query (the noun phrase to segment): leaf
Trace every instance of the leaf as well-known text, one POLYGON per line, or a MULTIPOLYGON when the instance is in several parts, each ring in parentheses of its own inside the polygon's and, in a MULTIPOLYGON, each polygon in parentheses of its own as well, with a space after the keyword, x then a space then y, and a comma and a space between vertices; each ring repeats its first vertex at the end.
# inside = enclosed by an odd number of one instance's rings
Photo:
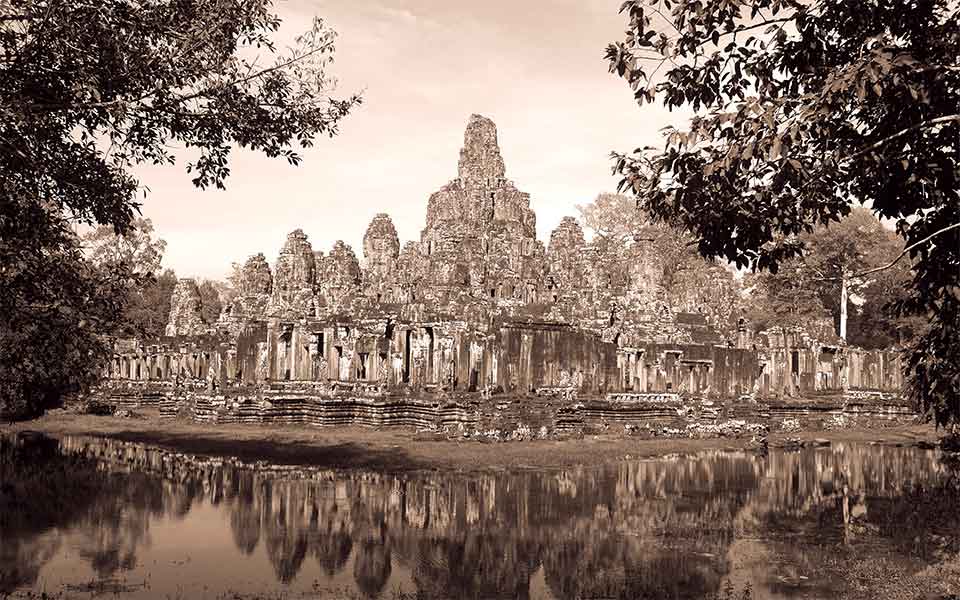
POLYGON ((780 137, 775 137, 770 150, 770 160, 777 160, 780 155, 782 142, 780 137))

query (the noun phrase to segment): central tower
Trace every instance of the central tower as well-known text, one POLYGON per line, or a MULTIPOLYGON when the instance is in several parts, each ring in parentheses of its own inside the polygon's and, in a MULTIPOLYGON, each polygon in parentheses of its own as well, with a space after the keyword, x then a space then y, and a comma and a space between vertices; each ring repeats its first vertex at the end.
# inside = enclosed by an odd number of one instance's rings
POLYGON ((466 129, 458 165, 458 177, 433 194, 429 199, 425 227, 421 234, 421 250, 427 257, 429 283, 442 288, 469 287, 475 294, 499 299, 535 302, 543 272, 545 251, 542 243, 536 240, 536 215, 530 207, 529 194, 519 191, 505 176, 505 167, 498 143, 496 124, 481 115, 471 115, 466 129))

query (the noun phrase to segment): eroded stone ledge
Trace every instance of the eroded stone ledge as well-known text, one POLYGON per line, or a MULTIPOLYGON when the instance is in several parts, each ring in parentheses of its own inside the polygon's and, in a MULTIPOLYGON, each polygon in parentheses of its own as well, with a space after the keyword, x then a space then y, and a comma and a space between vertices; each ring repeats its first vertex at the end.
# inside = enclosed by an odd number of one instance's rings
POLYGON ((633 435, 699 437, 754 435, 768 431, 843 428, 854 425, 872 427, 914 421, 917 417, 909 404, 895 395, 856 390, 841 394, 823 395, 801 400, 790 399, 759 402, 746 398, 724 400, 667 393, 621 394, 572 399, 564 395, 490 396, 481 393, 431 394, 390 391, 370 385, 344 385, 338 389, 300 382, 232 388, 221 392, 210 392, 194 381, 178 387, 132 382, 101 387, 94 397, 98 403, 129 412, 146 407, 157 407, 161 416, 211 424, 283 424, 319 427, 358 425, 377 428, 402 427, 460 438, 505 440, 543 438, 597 432, 611 432, 633 435))

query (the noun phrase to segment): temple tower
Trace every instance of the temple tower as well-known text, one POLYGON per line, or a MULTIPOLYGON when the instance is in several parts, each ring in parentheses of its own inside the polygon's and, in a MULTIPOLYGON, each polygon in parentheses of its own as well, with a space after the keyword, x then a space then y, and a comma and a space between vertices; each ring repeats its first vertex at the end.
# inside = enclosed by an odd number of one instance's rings
POLYGON ((171 306, 168 323, 165 329, 165 336, 186 336, 203 334, 207 328, 201 316, 202 303, 200 293, 196 281, 191 278, 183 278, 178 281, 171 298, 171 306))
POLYGON ((361 281, 361 271, 359 262, 351 246, 338 239, 332 247, 330 252, 323 260, 317 275, 317 284, 320 292, 328 305, 336 307, 344 305, 354 293, 359 292, 361 281))
POLYGON ((316 269, 314 253, 306 235, 300 228, 289 233, 277 260, 273 282, 270 309, 273 314, 291 312, 309 315, 312 311, 312 300, 316 275, 316 269))
POLYGON ((383 279, 389 276, 395 271, 400 249, 400 244, 396 229, 389 215, 381 213, 375 216, 369 225, 363 238, 364 270, 364 275, 373 279, 383 279))
POLYGON ((467 125, 458 165, 458 177, 432 195, 429 199, 425 227, 421 234, 421 250, 427 257, 427 279, 438 288, 468 288, 476 295, 498 299, 534 301, 543 276, 544 247, 536 238, 536 217, 530 206, 529 194, 519 191, 505 176, 505 169, 498 142, 496 126, 490 119, 472 114, 467 125))

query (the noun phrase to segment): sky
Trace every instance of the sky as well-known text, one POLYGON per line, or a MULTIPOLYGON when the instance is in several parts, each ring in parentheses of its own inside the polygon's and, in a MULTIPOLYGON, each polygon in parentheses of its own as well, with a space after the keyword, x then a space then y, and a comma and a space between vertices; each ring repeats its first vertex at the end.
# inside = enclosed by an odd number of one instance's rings
POLYGON ((604 48, 621 37, 627 20, 617 13, 621 0, 280 0, 274 8, 284 22, 277 36, 281 41, 307 30, 317 14, 339 33, 333 73, 343 97, 360 90, 365 102, 343 121, 338 137, 319 139, 298 167, 253 152, 233 151, 226 191, 194 189, 182 161, 175 166, 141 167, 136 174, 149 191, 142 208, 167 246, 163 264, 183 277, 224 278, 233 264, 261 251, 273 265, 288 232, 301 227, 315 249, 327 252, 339 238, 351 245, 362 261, 362 234, 376 213, 389 213, 402 242, 419 238, 429 195, 455 177, 464 129, 471 113, 481 114, 495 120, 508 176, 521 191, 529 192, 538 221, 538 237, 546 242, 559 221, 601 193, 615 190, 618 179, 611 171, 610 152, 661 144, 660 128, 682 123, 683 117, 657 106, 638 107, 627 84, 607 71, 604 48))

